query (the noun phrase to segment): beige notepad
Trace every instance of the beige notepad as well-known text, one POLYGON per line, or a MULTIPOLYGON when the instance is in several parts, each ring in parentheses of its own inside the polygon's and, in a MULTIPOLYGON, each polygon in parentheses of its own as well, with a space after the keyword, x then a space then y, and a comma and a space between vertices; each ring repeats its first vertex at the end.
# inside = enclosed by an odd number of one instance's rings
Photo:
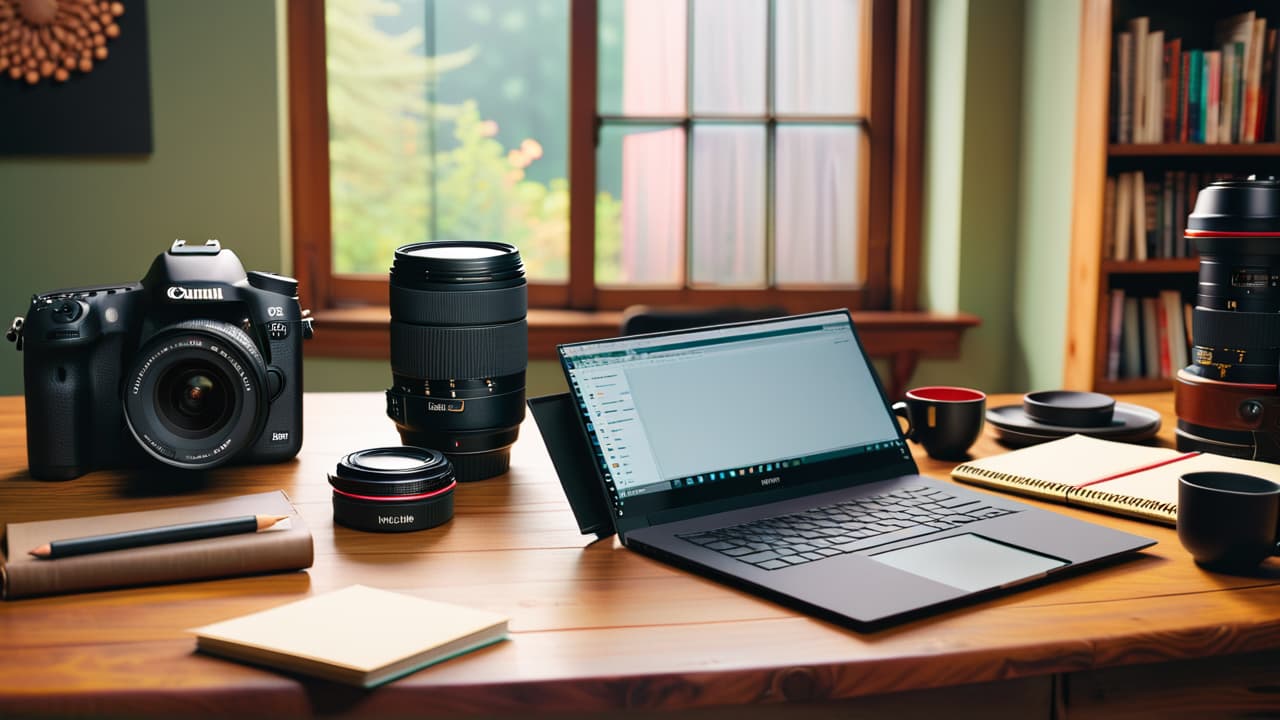
POLYGON ((372 687, 471 650, 506 639, 508 619, 496 613, 358 585, 352 586, 192 630, 197 636, 197 649, 214 655, 359 686, 372 687))
POLYGON ((1201 471, 1217 471, 1249 474, 1280 482, 1280 465, 1264 462, 1111 441, 1082 435, 1067 437, 962 464, 951 472, 957 480, 1073 505, 1121 514, 1168 525, 1176 525, 1178 478, 1183 474, 1201 471))

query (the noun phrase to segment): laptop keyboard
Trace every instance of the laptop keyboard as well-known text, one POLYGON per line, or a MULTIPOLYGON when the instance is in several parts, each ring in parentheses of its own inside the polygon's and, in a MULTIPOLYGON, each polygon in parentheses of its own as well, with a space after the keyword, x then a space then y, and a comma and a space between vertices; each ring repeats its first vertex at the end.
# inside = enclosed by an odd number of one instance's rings
POLYGON ((922 486, 899 489, 882 494, 810 509, 805 511, 762 519, 709 531, 677 535, 682 539, 766 570, 774 570, 929 534, 1012 513, 1017 511, 990 506, 974 498, 958 498, 939 488, 922 486))

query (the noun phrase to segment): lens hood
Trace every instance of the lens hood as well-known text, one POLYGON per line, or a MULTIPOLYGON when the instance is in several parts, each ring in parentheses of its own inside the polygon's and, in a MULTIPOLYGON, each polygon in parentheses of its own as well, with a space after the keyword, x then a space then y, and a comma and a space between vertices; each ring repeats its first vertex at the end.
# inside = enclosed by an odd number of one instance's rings
POLYGON ((392 284, 423 290, 437 289, 438 284, 466 284, 471 289, 487 289, 526 284, 524 268, 518 249, 511 244, 488 241, 429 241, 402 246, 396 250, 390 276, 392 284))
MULTIPOLYGON (((1280 182, 1271 176, 1260 180, 1251 175, 1249 179, 1213 182, 1198 192, 1194 209, 1187 221, 1187 234, 1196 238, 1199 247, 1201 236, 1217 237, 1216 245, 1227 239, 1242 241, 1248 246, 1249 235, 1262 234, 1280 237, 1280 182)), ((1273 253, 1276 238, 1272 237, 1261 252, 1273 253)), ((1247 248, 1236 247, 1236 252, 1250 252, 1247 248)))

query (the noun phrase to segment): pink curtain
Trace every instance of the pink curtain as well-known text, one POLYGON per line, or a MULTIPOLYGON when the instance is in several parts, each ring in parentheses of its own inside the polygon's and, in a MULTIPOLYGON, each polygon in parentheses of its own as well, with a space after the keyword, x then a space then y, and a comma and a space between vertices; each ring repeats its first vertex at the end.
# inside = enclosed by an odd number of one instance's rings
POLYGON ((629 284, 683 284, 685 150, 684 131, 678 127, 668 130, 630 134, 623 139, 622 150, 623 174, 622 209, 622 281, 629 284))
MULTIPOLYGON (((625 137, 622 144, 622 281, 631 284, 682 284, 684 279, 684 216, 685 143, 683 130, 676 128, 666 131, 633 133, 625 137)), ((630 116, 678 115, 684 113, 686 88, 686 0, 627 0, 624 13, 623 113, 630 116)))
POLYGON ((691 241, 693 247, 691 277, 693 283, 729 286, 763 286, 766 282, 765 264, 766 154, 765 129, 763 125, 708 125, 695 127, 692 145, 692 178, 690 193, 692 208, 691 241))
POLYGON ((851 283, 858 279, 857 254, 859 231, 857 220, 863 210, 857 201, 857 177, 860 130, 855 127, 796 126, 778 128, 775 149, 776 194, 775 209, 775 276, 777 284, 851 283))

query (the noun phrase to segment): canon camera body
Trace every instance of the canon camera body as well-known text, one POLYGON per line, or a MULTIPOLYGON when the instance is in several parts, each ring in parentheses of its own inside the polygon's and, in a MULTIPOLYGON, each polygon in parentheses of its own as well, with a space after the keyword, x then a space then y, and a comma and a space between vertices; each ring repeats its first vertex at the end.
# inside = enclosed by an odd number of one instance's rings
POLYGON ((300 307, 295 279, 259 271, 246 273, 238 257, 214 240, 192 247, 180 239, 154 261, 141 282, 60 290, 34 296, 25 318, 16 318, 8 336, 23 350, 28 457, 31 475, 43 479, 70 479, 97 469, 126 466, 152 459, 179 469, 201 470, 227 463, 270 463, 295 457, 302 443, 302 341, 312 335, 311 320, 300 307))

